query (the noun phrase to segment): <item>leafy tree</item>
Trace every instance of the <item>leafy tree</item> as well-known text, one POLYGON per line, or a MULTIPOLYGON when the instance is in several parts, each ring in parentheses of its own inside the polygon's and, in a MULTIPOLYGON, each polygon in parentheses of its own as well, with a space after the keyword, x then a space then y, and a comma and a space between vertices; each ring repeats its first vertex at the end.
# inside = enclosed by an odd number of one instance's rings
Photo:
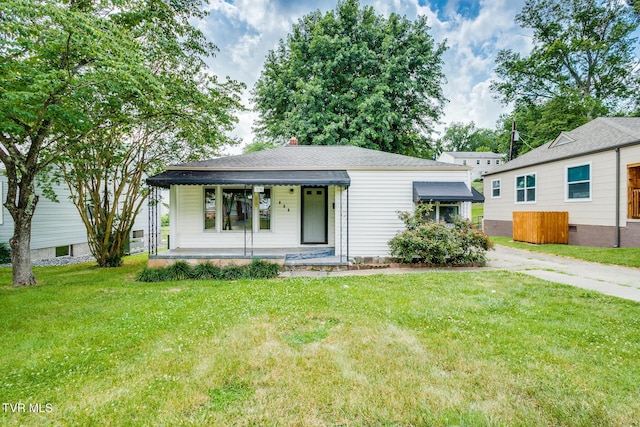
POLYGON ((452 123, 446 128, 443 136, 440 140, 438 145, 447 151, 489 151, 500 152, 495 132, 489 129, 481 128, 477 128, 473 121, 467 124, 456 122, 452 123))
POLYGON ((538 115, 541 120, 553 119, 545 123, 546 128, 537 142, 547 140, 576 123, 581 124, 603 114, 623 113, 633 111, 638 101, 639 65, 634 53, 636 38, 632 36, 638 25, 637 16, 632 9, 614 0, 528 0, 515 20, 524 28, 533 29, 533 49, 527 57, 510 50, 499 51, 496 71, 502 80, 492 82, 492 88, 504 103, 515 102, 521 112, 530 108, 529 116, 538 115))
POLYGON ((275 148, 282 144, 273 141, 256 141, 252 143, 247 145, 242 149, 244 154, 261 151, 275 148))
POLYGON ((512 113, 502 118, 502 127, 503 131, 498 138, 500 147, 509 147, 512 124, 514 120, 521 140, 514 142, 514 157, 525 153, 536 147, 554 140, 560 132, 571 130, 584 124, 589 121, 590 112, 599 111, 599 115, 607 115, 607 110, 594 106, 598 100, 590 99, 585 100, 565 97, 558 97, 539 105, 517 105, 512 113))
POLYGON ((84 13, 73 4, 64 5, 55 1, 39 1, 9 0, 0 3, 0 32, 2 40, 0 47, 0 158, 4 165, 8 181, 5 205, 14 220, 14 233, 10 240, 14 286, 35 284, 30 257, 31 223, 39 197, 35 189, 36 177, 47 172, 71 140, 80 137, 88 131, 86 116, 79 98, 100 98, 99 94, 114 92, 125 87, 130 94, 143 87, 150 76, 148 69, 136 66, 141 62, 140 49, 131 42, 127 34, 107 18, 84 13), (110 82, 119 82, 117 86, 107 91, 110 82))
POLYGON ((372 7, 360 7, 358 0, 338 1, 337 9, 322 15, 319 10, 302 18, 293 28, 286 41, 281 40, 279 46, 268 54, 262 73, 253 90, 253 100, 260 117, 255 128, 260 137, 269 140, 285 140, 295 135, 303 145, 336 145, 349 144, 391 152, 429 157, 432 153, 426 136, 441 115, 444 99, 442 91, 443 79, 441 56, 445 49, 444 44, 435 44, 430 34, 425 16, 412 21, 394 14, 386 18, 376 15, 372 7))
POLYGON ((100 266, 113 267, 121 264, 133 224, 147 196, 144 180, 144 176, 158 171, 166 164, 212 155, 220 145, 234 142, 226 134, 236 120, 232 113, 240 108, 238 93, 241 86, 232 80, 220 84, 215 77, 206 73, 202 55, 212 54, 215 47, 205 42, 201 32, 187 22, 187 18, 201 16, 197 1, 174 3, 139 1, 111 18, 127 28, 145 48, 145 66, 153 72, 153 84, 143 88, 143 95, 130 99, 116 99, 107 104, 86 99, 86 110, 95 121, 91 134, 74 144, 66 154, 63 164, 63 175, 69 187, 72 198, 85 225, 91 250, 100 266))
MULTIPOLYGON (((0 3, 0 33, 3 39, 0 50, 0 159, 4 164, 8 180, 7 196, 4 204, 14 219, 14 234, 10 241, 12 251, 13 285, 18 286, 35 284, 30 258, 31 222, 39 197, 35 190, 35 178, 48 176, 53 164, 64 164, 63 160, 70 152, 77 156, 85 152, 79 144, 98 141, 104 134, 115 139, 136 131, 133 125, 123 132, 114 129, 126 129, 126 116, 142 118, 154 115, 154 102, 172 95, 168 81, 157 78, 157 68, 166 58, 151 56, 163 50, 153 50, 154 40, 160 45, 166 41, 140 35, 154 35, 147 25, 162 29, 162 20, 142 16, 134 2, 108 1, 101 2, 40 0, 9 0, 0 3)), ((162 16, 169 11, 161 7, 165 2, 157 0, 148 2, 149 10, 162 16)), ((176 40, 195 41, 184 33, 176 33, 176 40)), ((96 163, 96 158, 84 157, 84 166, 96 163)), ((188 17, 183 15, 178 18, 185 24, 188 17)), ((186 127, 180 132, 190 132, 186 127)))

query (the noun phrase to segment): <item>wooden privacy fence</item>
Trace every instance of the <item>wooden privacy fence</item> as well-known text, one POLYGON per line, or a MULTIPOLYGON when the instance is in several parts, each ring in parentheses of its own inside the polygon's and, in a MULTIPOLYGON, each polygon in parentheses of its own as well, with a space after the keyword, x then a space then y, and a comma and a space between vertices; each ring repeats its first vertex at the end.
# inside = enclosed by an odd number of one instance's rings
POLYGON ((552 243, 563 244, 568 244, 568 212, 513 212, 513 240, 537 244, 548 244, 552 243))

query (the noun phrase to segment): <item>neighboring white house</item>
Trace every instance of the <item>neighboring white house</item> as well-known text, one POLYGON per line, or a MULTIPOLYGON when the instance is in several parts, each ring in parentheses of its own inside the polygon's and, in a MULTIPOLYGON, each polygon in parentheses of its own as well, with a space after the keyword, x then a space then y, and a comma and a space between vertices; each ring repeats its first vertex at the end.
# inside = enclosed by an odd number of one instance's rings
POLYGON ((451 152, 444 152, 439 156, 437 160, 442 162, 474 167, 471 171, 471 181, 482 179, 483 175, 491 170, 495 167, 503 163, 504 155, 491 152, 460 152, 455 151, 451 152))
MULTIPOLYGON (((90 254, 85 227, 75 206, 69 198, 70 194, 66 184, 53 184, 53 189, 59 202, 54 202, 41 195, 38 202, 32 222, 31 251, 32 261, 53 258, 60 256, 82 256, 90 254)), ((130 252, 137 252, 144 251, 147 241, 144 231, 148 229, 148 210, 146 206, 136 220, 132 233, 130 247, 130 252)), ((0 242, 8 243, 13 234, 13 220, 6 208, 2 206, 0 210, 0 242)), ((3 205, 6 200, 7 178, 3 169, 0 169, 0 199, 3 205)))
POLYGON ((484 231, 489 235, 512 236, 512 212, 517 211, 560 211, 569 213, 569 244, 606 247, 640 247, 640 118, 618 117, 614 118, 598 118, 572 131, 561 133, 556 139, 490 171, 485 177, 484 231))
POLYGON ((388 241, 405 226, 398 216, 399 212, 413 210, 415 202, 433 202, 435 219, 449 221, 455 214, 470 219, 472 201, 480 195, 471 192, 469 167, 450 164, 350 146, 300 146, 291 144, 279 148, 241 155, 172 166, 165 172, 146 180, 150 186, 170 188, 170 250, 150 255, 150 265, 164 265, 175 259, 218 259, 235 254, 245 258, 278 254, 331 253, 343 264, 353 259, 389 257, 388 241))

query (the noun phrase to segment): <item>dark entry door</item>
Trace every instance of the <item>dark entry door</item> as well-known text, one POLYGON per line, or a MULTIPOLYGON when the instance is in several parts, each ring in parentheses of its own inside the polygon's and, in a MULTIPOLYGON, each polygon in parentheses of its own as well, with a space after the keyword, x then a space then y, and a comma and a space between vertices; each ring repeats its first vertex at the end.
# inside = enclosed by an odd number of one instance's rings
POLYGON ((303 187, 302 196, 302 243, 306 244, 321 243, 327 243, 327 187, 303 187))

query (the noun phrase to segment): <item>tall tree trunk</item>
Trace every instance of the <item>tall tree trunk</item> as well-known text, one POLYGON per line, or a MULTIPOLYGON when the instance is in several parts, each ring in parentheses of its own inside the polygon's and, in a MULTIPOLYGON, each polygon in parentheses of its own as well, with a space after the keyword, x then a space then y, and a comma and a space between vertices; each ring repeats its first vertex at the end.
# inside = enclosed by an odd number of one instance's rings
POLYGON ((31 238, 32 221, 39 198, 35 191, 35 173, 23 173, 18 180, 17 167, 11 168, 7 167, 6 172, 8 180, 6 201, 4 205, 11 215, 14 223, 14 233, 10 240, 13 280, 13 287, 30 286, 36 283, 31 264, 30 244, 31 238))
POLYGON ((36 280, 32 270, 30 248, 32 215, 28 215, 28 213, 20 213, 14 218, 14 233, 12 237, 9 241, 11 249, 11 256, 13 276, 13 287, 26 286, 30 286, 36 284, 36 280))

